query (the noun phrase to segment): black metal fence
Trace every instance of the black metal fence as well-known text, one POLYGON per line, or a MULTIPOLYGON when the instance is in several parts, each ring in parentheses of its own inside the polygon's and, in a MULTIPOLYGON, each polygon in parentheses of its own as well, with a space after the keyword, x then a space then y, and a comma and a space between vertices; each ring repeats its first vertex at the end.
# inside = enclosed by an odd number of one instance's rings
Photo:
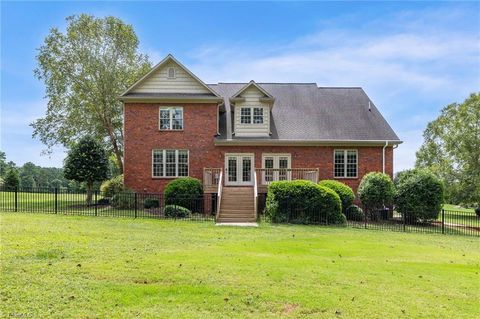
POLYGON ((172 200, 166 199, 164 195, 159 193, 122 192, 111 197, 104 196, 100 191, 92 191, 90 201, 86 192, 61 188, 32 188, 8 189, 0 188, 0 211, 13 212, 36 212, 71 215, 99 216, 168 219, 175 219, 205 221, 214 221, 217 205, 217 194, 204 194, 199 197, 176 197, 172 200))
MULTIPOLYGON (((359 207, 363 210, 354 214, 346 213, 346 226, 355 228, 385 230, 404 232, 429 233, 434 233, 450 235, 467 235, 480 237, 480 217, 476 215, 474 211, 462 210, 457 211, 444 209, 439 212, 437 219, 424 221, 413 217, 409 217, 409 214, 399 214, 393 207, 377 210, 369 209, 365 207, 359 207)), ((282 207, 283 211, 280 215, 274 218, 265 214, 266 200, 266 194, 259 194, 257 211, 259 212, 259 221, 278 223, 326 225, 335 226, 345 226, 345 223, 341 224, 336 223, 336 220, 326 212, 316 209, 309 208, 308 205, 300 207, 289 201, 282 207)))

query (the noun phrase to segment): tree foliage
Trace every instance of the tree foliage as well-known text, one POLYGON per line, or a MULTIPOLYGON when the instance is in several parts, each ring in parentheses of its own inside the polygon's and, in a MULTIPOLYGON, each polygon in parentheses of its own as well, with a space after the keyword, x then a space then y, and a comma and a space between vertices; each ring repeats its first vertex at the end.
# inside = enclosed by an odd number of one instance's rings
POLYGON ((376 210, 392 204, 393 202, 395 191, 394 185, 389 175, 378 172, 370 172, 363 177, 360 184, 358 188, 358 195, 362 203, 367 206, 368 209, 376 210))
POLYGON ((64 173, 66 178, 72 180, 85 183, 87 190, 87 202, 91 203, 93 183, 105 180, 108 176, 108 158, 104 149, 92 136, 85 136, 76 144, 72 148, 69 152, 65 160, 64 167, 64 173))
POLYGON ((138 53, 138 39, 131 25, 126 24, 114 17, 97 18, 84 14, 76 16, 71 16, 66 19, 68 25, 66 31, 62 32, 57 28, 52 28, 38 51, 37 59, 38 65, 34 72, 36 77, 45 82, 48 101, 47 111, 44 117, 37 120, 30 125, 35 129, 33 135, 38 137, 50 149, 53 145, 61 144, 69 148, 82 136, 91 135, 115 154, 120 171, 123 171, 122 157, 123 141, 122 125, 123 121, 122 104, 117 97, 150 68, 147 56, 138 53))
POLYGON ((20 181, 17 169, 13 168, 10 168, 5 175, 3 183, 3 187, 7 190, 14 190, 19 187, 20 181))
POLYGON ((405 216, 406 220, 410 222, 436 220, 443 204, 444 196, 444 191, 442 182, 432 173, 424 169, 416 169, 400 172, 395 179, 396 192, 395 197, 395 202, 396 210, 405 216))
POLYGON ((454 103, 443 108, 439 117, 435 120, 429 123, 424 133, 424 142, 417 154, 416 166, 420 168, 427 168, 440 178, 444 183, 446 190, 446 199, 450 202, 457 204, 462 203, 471 205, 480 203, 480 93, 470 95, 462 104, 454 103))

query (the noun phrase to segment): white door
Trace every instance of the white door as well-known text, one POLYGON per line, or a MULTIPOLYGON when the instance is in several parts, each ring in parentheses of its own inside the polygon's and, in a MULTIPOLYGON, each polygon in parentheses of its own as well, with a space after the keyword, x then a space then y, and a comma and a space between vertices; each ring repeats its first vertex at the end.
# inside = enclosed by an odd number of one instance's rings
POLYGON ((291 172, 289 171, 291 163, 291 158, 290 154, 284 154, 280 155, 274 154, 263 154, 263 168, 264 168, 262 176, 263 184, 268 184, 273 181, 291 180, 291 172))
POLYGON ((254 158, 253 154, 225 154, 225 173, 226 171, 225 185, 237 186, 248 185, 253 185, 253 176, 254 158))

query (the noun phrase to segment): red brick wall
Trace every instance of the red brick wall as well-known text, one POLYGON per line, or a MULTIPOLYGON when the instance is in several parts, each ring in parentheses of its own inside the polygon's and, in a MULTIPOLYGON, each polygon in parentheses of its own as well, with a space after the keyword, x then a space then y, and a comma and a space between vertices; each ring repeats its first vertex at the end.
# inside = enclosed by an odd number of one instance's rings
MULTIPOLYGON (((213 140, 217 130, 217 104, 181 104, 184 108, 184 131, 176 132, 158 131, 159 104, 125 103, 125 172, 125 185, 137 191, 158 192, 163 192, 164 186, 172 179, 158 178, 152 178, 151 165, 151 159, 152 149, 161 149, 165 148, 189 150, 189 175, 202 180, 204 167, 223 168, 224 164, 225 153, 255 153, 254 166, 261 167, 262 153, 290 153, 292 158, 291 168, 320 168, 320 179, 333 179, 333 149, 346 147, 319 146, 258 146, 254 147, 214 146, 213 140)), ((340 179, 356 190, 363 175, 371 171, 382 171, 382 147, 353 147, 358 149, 358 179, 340 179)), ((386 151, 386 173, 393 175, 393 149, 389 146, 386 151)), ((163 105, 180 105, 171 103, 163 105)))

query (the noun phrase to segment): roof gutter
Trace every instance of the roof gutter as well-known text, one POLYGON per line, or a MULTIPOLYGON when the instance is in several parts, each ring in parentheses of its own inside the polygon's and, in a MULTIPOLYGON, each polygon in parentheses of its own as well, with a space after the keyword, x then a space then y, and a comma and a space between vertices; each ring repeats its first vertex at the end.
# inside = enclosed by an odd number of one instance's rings
POLYGON ((269 139, 215 139, 213 143, 217 146, 232 146, 236 145, 259 146, 271 145, 274 146, 378 146, 391 145, 389 146, 397 145, 403 143, 403 141, 397 140, 325 140, 294 140, 296 139, 285 140, 275 139, 277 140, 269 139))
POLYGON ((223 98, 213 97, 180 97, 176 96, 154 97, 136 97, 120 96, 118 99, 124 102, 148 102, 146 103, 162 102, 212 102, 214 103, 223 102, 223 98))

